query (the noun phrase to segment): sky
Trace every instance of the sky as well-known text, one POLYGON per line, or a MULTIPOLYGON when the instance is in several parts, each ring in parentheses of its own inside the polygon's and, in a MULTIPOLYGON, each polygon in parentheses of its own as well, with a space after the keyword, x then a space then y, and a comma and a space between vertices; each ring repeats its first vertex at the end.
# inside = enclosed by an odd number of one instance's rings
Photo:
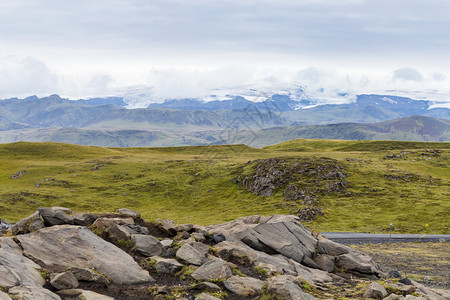
POLYGON ((337 94, 379 93, 408 95, 412 98, 438 100, 450 104, 450 1, 446 0, 233 0, 26 0, 4 1, 0 0, 0 98, 38 96, 57 94, 74 99, 98 96, 136 95, 134 106, 167 98, 207 98, 211 93, 218 94, 222 91, 244 92, 251 88, 266 92, 300 87, 314 97, 321 97, 339 101, 337 94))

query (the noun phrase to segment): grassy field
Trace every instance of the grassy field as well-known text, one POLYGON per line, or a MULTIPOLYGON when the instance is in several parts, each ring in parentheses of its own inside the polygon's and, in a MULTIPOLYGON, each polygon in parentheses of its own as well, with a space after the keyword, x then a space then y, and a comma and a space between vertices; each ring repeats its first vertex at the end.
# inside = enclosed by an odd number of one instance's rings
MULTIPOLYGON (((32 213, 40 206, 66 206, 76 211, 109 212, 122 207, 132 208, 142 213, 145 219, 169 218, 178 223, 214 224, 253 214, 269 214, 294 213, 305 204, 299 201, 286 201, 282 193, 282 188, 275 189, 271 197, 254 195, 236 182, 238 171, 249 165, 248 161, 270 158, 287 158, 292 165, 297 160, 314 162, 324 157, 334 159, 348 176, 345 192, 320 195, 318 204, 325 214, 305 225, 316 231, 350 231, 387 232, 392 222, 396 233, 450 233, 449 219, 450 209, 450 168, 449 157, 450 143, 311 140, 296 140, 259 149, 238 145, 155 148, 111 148, 91 147, 52 143, 17 143, 0 145, 0 218, 14 222, 32 213)), ((298 180, 294 183, 301 186, 302 182, 298 180)))

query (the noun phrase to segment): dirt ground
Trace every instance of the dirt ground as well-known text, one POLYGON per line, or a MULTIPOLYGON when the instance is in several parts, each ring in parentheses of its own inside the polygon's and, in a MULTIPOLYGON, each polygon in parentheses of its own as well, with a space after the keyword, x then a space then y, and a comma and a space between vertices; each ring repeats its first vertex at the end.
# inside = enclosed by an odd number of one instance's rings
POLYGON ((398 243, 376 244, 355 245, 351 246, 369 254, 376 262, 382 266, 383 270, 387 272, 395 270, 401 273, 402 277, 406 276, 428 286, 450 289, 450 243, 446 242, 438 243, 425 243, 416 242, 412 243, 398 243))

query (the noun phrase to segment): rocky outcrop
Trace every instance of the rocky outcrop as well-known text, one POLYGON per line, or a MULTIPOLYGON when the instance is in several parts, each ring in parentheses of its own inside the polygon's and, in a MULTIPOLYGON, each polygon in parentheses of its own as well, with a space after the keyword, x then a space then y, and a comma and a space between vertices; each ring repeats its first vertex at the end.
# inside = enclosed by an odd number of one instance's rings
MULTIPOLYGON (((310 293, 323 296, 336 290, 333 285, 347 285, 349 277, 363 284, 368 278, 379 279, 383 274, 370 257, 351 248, 312 234, 301 224, 299 218, 291 215, 261 216, 256 215, 242 218, 223 224, 206 227, 190 224, 175 225, 174 221, 166 220, 147 222, 135 211, 121 209, 112 214, 97 215, 85 213, 76 213, 62 207, 41 208, 33 215, 17 223, 10 231, 10 237, 0 237, 0 285, 5 293, 0 292, 0 299, 114 299, 114 295, 124 295, 130 299, 178 297, 188 299, 219 299, 228 293, 230 299, 253 299, 257 296, 282 299, 316 299, 310 293), (353 273, 351 277, 342 272, 353 273)), ((357 297, 365 297, 395 299, 408 299, 420 295, 427 299, 449 299, 448 291, 431 289, 411 280, 393 283, 386 281, 386 290, 375 282, 369 284, 357 297), (391 291, 405 295, 398 296, 391 291)))

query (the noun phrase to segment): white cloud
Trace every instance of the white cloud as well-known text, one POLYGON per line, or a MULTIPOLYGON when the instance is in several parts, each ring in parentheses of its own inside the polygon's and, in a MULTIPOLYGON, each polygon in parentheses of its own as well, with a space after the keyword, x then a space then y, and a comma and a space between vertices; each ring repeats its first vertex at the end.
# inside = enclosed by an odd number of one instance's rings
POLYGON ((36 59, 31 57, 25 58, 20 58, 13 56, 9 56, 5 57, 0 57, 0 96, 5 97, 28 96, 34 94, 45 94, 52 93, 59 83, 58 77, 54 72, 49 69, 45 63, 36 59))
POLYGON ((411 81, 420 82, 424 80, 424 78, 422 74, 413 68, 405 67, 406 68, 401 68, 393 71, 393 79, 396 80, 400 80, 411 81))

